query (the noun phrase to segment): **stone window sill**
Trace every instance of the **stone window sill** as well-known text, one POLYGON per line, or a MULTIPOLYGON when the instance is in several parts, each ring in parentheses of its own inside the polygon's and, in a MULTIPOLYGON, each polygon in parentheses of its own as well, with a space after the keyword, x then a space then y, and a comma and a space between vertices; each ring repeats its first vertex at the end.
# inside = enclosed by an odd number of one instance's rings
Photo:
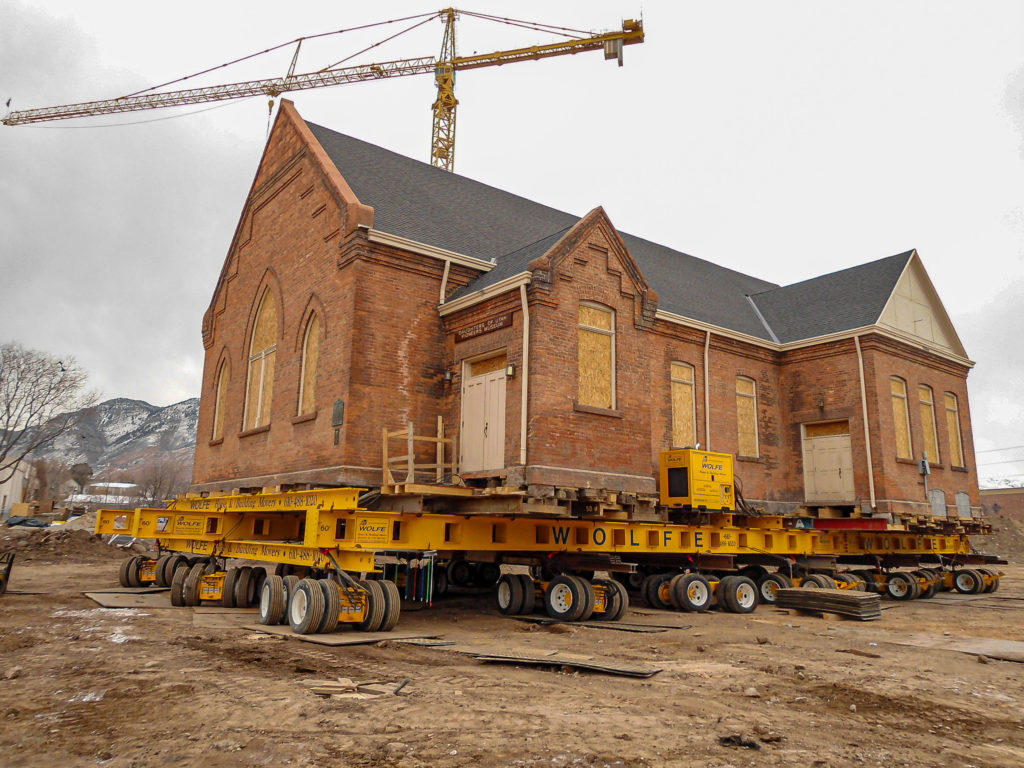
POLYGON ((210 440, 208 444, 211 448, 212 447, 218 446, 224 443, 224 439, 222 436, 221 438, 210 440))
POLYGON ((622 419, 624 416, 621 410, 602 408, 588 405, 584 405, 574 401, 573 406, 573 410, 577 412, 592 414, 622 419))
POLYGON ((764 458, 757 456, 745 456, 737 455, 735 460, 740 461, 758 463, 764 463, 764 458))
POLYGON ((951 471, 955 472, 968 473, 969 471, 967 467, 957 466, 952 466, 951 471))
POLYGON ((243 431, 238 434, 238 438, 245 438, 264 433, 269 432, 270 428, 270 423, 262 426, 243 431))
POLYGON ((318 411, 314 410, 314 411, 291 418, 291 423, 294 425, 314 421, 317 417, 318 411))
POLYGON ((899 457, 896 457, 895 462, 901 464, 906 464, 915 466, 919 463, 915 460, 911 459, 907 459, 899 457))

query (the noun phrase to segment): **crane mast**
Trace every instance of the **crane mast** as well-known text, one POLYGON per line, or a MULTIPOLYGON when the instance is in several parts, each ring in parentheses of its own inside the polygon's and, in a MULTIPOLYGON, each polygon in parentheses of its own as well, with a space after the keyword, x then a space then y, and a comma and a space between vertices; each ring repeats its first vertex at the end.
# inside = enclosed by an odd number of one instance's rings
POLYGON ((445 8, 437 14, 445 26, 440 56, 400 59, 354 66, 329 68, 303 74, 293 74, 302 40, 300 39, 287 74, 284 78, 272 78, 180 90, 151 93, 11 112, 0 121, 5 125, 14 126, 50 121, 238 99, 261 95, 275 98, 284 93, 372 80, 433 73, 437 90, 433 111, 431 146, 431 164, 446 170, 454 171, 456 117, 455 74, 458 70, 473 69, 603 49, 606 59, 616 59, 622 66, 622 46, 644 42, 643 22, 636 20, 623 21, 622 30, 571 38, 553 43, 468 56, 457 56, 455 24, 460 12, 453 8, 445 8))

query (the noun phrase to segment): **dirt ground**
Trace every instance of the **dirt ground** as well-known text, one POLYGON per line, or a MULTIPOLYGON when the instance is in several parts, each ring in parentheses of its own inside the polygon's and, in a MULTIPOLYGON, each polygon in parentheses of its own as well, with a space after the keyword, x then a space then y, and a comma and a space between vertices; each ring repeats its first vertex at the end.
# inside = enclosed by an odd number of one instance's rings
POLYGON ((431 649, 395 642, 331 648, 237 627, 257 617, 236 611, 163 607, 102 609, 82 592, 115 588, 121 553, 80 531, 0 529, 0 549, 18 552, 8 593, 0 597, 0 766, 284 766, 514 766, 645 766, 982 767, 1024 766, 1024 565, 1002 566, 1007 575, 996 594, 975 596, 949 594, 903 604, 885 600, 880 621, 864 622, 808 616, 762 606, 752 615, 657 612, 636 602, 623 622, 677 627, 649 633, 617 631, 598 624, 539 626, 499 615, 489 594, 470 590, 438 600, 433 607, 407 606, 396 629, 439 635, 457 645, 431 649), (638 679, 560 668, 485 663, 456 650, 463 646, 544 653, 558 651, 662 669, 651 678, 638 679), (308 682, 340 678, 408 684, 397 694, 363 698, 322 698, 309 691, 308 682))

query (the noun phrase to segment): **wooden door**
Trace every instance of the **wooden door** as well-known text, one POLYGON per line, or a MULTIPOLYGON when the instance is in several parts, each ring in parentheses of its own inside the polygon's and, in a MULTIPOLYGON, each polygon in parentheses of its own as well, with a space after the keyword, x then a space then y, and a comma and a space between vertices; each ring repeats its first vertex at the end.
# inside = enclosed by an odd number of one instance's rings
POLYGON ((852 448, 848 422, 833 422, 825 424, 804 425, 803 454, 806 504, 852 504, 856 502, 853 475, 852 448))
POLYGON ((504 468, 506 385, 505 360, 503 356, 468 366, 462 392, 462 420, 460 469, 464 472, 495 470, 504 468), (485 371, 474 376, 482 367, 485 371))

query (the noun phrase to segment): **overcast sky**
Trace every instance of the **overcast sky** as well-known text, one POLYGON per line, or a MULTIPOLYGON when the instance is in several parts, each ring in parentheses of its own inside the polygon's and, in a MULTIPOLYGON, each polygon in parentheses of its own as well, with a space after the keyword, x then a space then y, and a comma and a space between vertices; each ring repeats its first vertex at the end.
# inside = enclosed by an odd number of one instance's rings
MULTIPOLYGON (((594 53, 460 73, 456 169, 462 174, 578 215, 602 204, 618 228, 772 282, 785 284, 917 248, 975 366, 968 380, 980 474, 1024 480, 1024 81, 1024 4, 1018 0, 976 2, 660 2, 573 0, 561 2, 477 2, 466 9, 592 31, 619 28, 622 19, 643 14, 647 43, 628 47, 621 70, 594 53)), ((267 137, 267 99, 256 99, 0 129, 0 338, 79 359, 104 397, 131 397, 164 406, 198 394, 203 360, 200 325, 267 137)), ((152 4, 114 0, 4 0, 0 5, 0 104, 25 109, 126 95, 304 36, 437 10, 438 3, 178 2, 172 11, 154 17, 152 4)), ((290 94, 304 118, 424 161, 428 160, 434 86, 429 75, 290 94)), ((304 44, 297 72, 328 66, 414 23, 404 22, 304 44)), ((547 34, 463 18, 458 26, 458 51, 465 54, 551 41, 547 34)), ((443 27, 435 20, 349 63, 438 55, 443 27)), ((294 52, 290 48, 175 87, 282 76, 294 52)))

